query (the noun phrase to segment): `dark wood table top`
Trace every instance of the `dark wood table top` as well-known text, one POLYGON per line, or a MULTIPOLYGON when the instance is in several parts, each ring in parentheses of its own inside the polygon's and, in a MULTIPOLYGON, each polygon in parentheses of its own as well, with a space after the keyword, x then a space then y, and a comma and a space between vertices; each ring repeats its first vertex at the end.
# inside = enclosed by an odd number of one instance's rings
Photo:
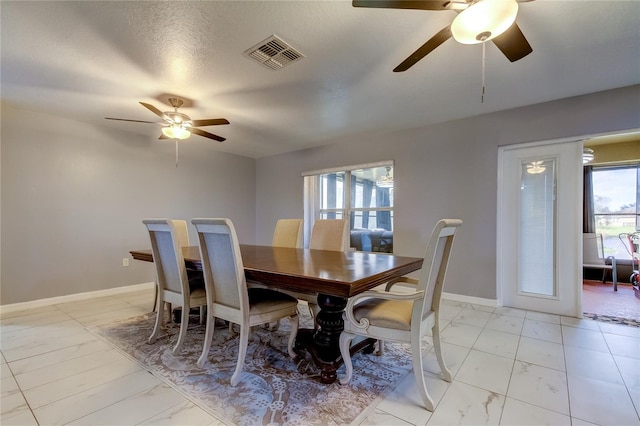
MULTIPOLYGON (((281 289, 312 294, 318 293, 347 298, 387 282, 391 279, 408 274, 421 268, 424 259, 386 254, 363 252, 342 252, 249 245, 240 245, 241 254, 247 279, 258 281, 281 289)), ((202 270, 199 250, 197 246, 183 247, 183 253, 187 267, 191 269, 202 270)), ((129 251, 133 258, 137 260, 153 262, 153 257, 150 249, 129 251)))

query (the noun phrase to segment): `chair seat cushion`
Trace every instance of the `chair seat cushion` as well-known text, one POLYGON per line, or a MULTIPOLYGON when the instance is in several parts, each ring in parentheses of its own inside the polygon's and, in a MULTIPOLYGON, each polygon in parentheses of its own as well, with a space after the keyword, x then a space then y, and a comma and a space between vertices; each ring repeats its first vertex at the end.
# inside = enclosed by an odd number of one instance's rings
POLYGON ((356 319, 360 320, 363 318, 367 318, 372 326, 375 326, 405 330, 410 330, 411 326, 411 318, 413 305, 413 301, 399 300, 368 299, 357 305, 354 308, 353 312, 356 319))
POLYGON ((275 311, 289 307, 297 307, 298 301, 297 299, 284 293, 264 288, 249 288, 248 293, 251 315, 253 315, 275 311))

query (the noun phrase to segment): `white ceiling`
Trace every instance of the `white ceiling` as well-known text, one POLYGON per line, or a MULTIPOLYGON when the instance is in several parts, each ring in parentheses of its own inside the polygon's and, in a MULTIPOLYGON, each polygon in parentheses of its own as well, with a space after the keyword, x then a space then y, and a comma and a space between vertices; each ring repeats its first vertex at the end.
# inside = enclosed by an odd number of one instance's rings
POLYGON ((171 109, 160 102, 168 93, 193 99, 193 107, 180 110, 195 119, 226 117, 231 125, 204 128, 228 139, 223 144, 192 135, 192 141, 202 147, 256 158, 330 143, 336 138, 414 127, 640 83, 640 1, 560 1, 538 0, 522 4, 516 21, 534 49, 531 55, 511 64, 491 42, 486 47, 486 96, 481 104, 482 52, 481 45, 462 45, 450 39, 403 74, 391 70, 456 16, 453 11, 431 11, 353 8, 350 1, 68 2, 0 2, 2 99, 29 108, 156 138, 160 132, 154 125, 103 120, 108 116, 153 121, 156 117, 137 102, 148 102, 163 110, 171 109), (278 71, 269 70, 242 56, 245 50, 275 33, 307 57, 278 71))

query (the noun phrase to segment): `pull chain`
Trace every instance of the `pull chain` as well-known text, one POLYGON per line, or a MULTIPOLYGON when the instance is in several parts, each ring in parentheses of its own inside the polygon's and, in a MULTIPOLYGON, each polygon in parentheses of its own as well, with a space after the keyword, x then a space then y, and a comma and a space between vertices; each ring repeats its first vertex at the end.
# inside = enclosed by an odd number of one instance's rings
POLYGON ((175 139, 175 145, 176 159, 175 166, 177 169, 178 165, 178 141, 179 140, 175 139))
POLYGON ((481 103, 485 102, 484 101, 485 89, 485 58, 486 46, 486 42, 483 42, 482 45, 482 84, 481 103))

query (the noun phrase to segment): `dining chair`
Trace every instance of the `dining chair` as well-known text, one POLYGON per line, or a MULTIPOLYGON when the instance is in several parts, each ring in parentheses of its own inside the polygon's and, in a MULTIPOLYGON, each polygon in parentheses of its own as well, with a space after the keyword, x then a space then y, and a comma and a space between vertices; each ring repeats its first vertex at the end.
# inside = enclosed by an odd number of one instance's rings
POLYGON ((272 246, 277 247, 302 248, 303 244, 303 219, 281 219, 277 221, 273 236, 272 246))
POLYGON ((345 375, 339 378, 341 384, 348 384, 352 378, 353 367, 350 352, 351 341, 357 336, 378 339, 378 354, 383 353, 385 340, 411 344, 413 370, 421 397, 427 411, 433 411, 434 405, 426 387, 422 363, 421 338, 431 330, 435 354, 444 378, 447 382, 451 382, 452 377, 443 359, 440 337, 439 318, 440 301, 452 245, 457 228, 462 225, 462 221, 457 219, 442 219, 435 226, 428 244, 419 279, 404 277, 389 281, 384 291, 366 291, 349 299, 344 314, 344 330, 341 334, 339 344, 341 354, 345 367, 345 375), (393 286, 398 283, 410 286, 413 291, 391 291, 393 286))
POLYGON ((149 232, 156 274, 157 295, 156 304, 158 308, 153 332, 149 338, 149 343, 154 343, 161 331, 161 325, 164 321, 165 302, 168 306, 169 315, 171 319, 171 305, 175 304, 182 307, 180 330, 177 342, 173 349, 173 353, 178 353, 182 347, 185 339, 189 321, 189 314, 191 307, 200 307, 200 324, 204 319, 204 309, 206 305, 206 296, 203 288, 190 289, 181 243, 181 222, 167 219, 147 219, 143 221, 149 232))
POLYGON ((281 292, 264 288, 247 288, 242 259, 236 232, 231 220, 224 218, 197 218, 191 220, 197 232, 205 284, 207 304, 207 316, 205 336, 202 353, 197 362, 198 367, 202 368, 206 362, 214 331, 216 317, 240 325, 240 336, 237 365, 231 379, 231 385, 235 386, 239 382, 247 350, 250 327, 290 317, 291 329, 288 344, 288 353, 294 359, 296 355, 293 347, 298 328, 297 299, 281 292))
MULTIPOLYGON (((184 247, 189 246, 188 229, 186 220, 172 220, 176 233, 177 238, 178 240, 179 246, 184 247)), ((155 286, 154 297, 154 302, 152 312, 156 312, 157 306, 158 285, 157 282, 155 286)), ((171 317, 171 306, 169 303, 168 308, 171 317)))
POLYGON ((592 269, 602 269, 602 282, 605 283, 606 271, 610 270, 612 275, 613 289, 617 292, 617 273, 616 258, 613 256, 608 256, 605 261, 604 252, 603 237, 601 233, 583 233, 583 268, 592 269), (611 263, 606 263, 607 259, 611 263))

